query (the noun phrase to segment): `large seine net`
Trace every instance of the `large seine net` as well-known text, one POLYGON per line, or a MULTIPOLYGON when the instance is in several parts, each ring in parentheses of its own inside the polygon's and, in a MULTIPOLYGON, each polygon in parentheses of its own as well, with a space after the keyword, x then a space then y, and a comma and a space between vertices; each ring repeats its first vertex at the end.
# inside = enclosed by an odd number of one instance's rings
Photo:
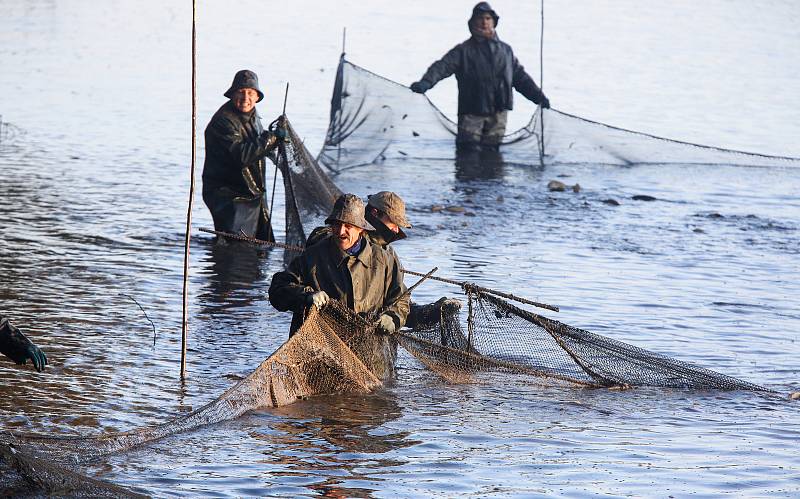
MULTIPOLYGON (((0 459, 26 481, 38 483, 39 489, 52 494, 57 487, 87 495, 98 495, 103 483, 82 476, 70 468, 93 461, 102 456, 126 450, 181 432, 237 417, 252 410, 286 405, 311 396, 344 392, 365 393, 380 387, 383 379, 393 375, 397 344, 387 336, 376 334, 374 324, 355 314, 338 302, 332 301, 321 312, 313 309, 297 332, 249 375, 212 402, 191 413, 154 426, 93 437, 61 437, 8 433, 0 433, 0 459)), ((0 486, 13 487, 0 481, 0 486)), ((113 493, 114 486, 108 485, 113 493)))
POLYGON ((616 387, 649 386, 691 389, 708 389, 770 391, 763 387, 580 329, 524 310, 499 297, 467 287, 467 311, 455 300, 440 302, 423 313, 415 329, 400 335, 400 344, 430 369, 453 382, 471 381, 478 372, 495 371, 536 376, 541 382, 596 387, 616 387))
MULTIPOLYGON (((329 126, 324 146, 318 157, 319 161, 331 170, 336 171, 389 159, 410 158, 450 159, 454 157, 454 139, 458 126, 440 111, 425 95, 413 93, 408 87, 373 73, 348 61, 342 56, 338 69, 333 92, 329 126)), ((593 121, 553 109, 545 110, 538 109, 525 126, 506 135, 501 150, 506 161, 527 164, 598 164, 624 165, 645 164, 692 164, 760 166, 800 166, 800 158, 772 156, 694 144, 646 134, 593 121)))

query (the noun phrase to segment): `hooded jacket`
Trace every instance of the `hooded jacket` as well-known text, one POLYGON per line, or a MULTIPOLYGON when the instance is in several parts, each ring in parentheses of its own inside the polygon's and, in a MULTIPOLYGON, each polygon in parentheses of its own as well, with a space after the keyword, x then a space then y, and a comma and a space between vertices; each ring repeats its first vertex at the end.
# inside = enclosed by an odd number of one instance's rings
POLYGON ((489 39, 476 35, 456 46, 429 67, 421 80, 431 87, 441 80, 455 74, 458 85, 458 115, 468 114, 487 116, 503 111, 513 109, 513 90, 515 89, 528 99, 539 105, 543 96, 542 92, 514 55, 510 45, 501 42, 495 33, 493 38, 489 39))

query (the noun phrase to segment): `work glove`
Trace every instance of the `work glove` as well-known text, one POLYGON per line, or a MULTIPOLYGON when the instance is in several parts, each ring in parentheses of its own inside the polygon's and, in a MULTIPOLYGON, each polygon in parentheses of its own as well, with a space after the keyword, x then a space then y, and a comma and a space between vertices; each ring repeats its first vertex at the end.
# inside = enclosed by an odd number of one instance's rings
POLYGON ((542 95, 539 105, 544 109, 550 109, 550 104, 549 100, 546 96, 542 95))
POLYGON ((31 359, 33 365, 38 372, 44 371, 45 367, 48 363, 47 357, 41 349, 36 346, 32 343, 31 343, 25 347, 25 356, 27 357, 22 360, 21 364, 25 364, 27 358, 31 359))
POLYGON ((284 142, 288 142, 288 130, 286 124, 286 119, 284 115, 278 117, 275 123, 276 125, 273 134, 280 140, 284 142))
POLYGON ((24 365, 30 359, 35 369, 40 372, 44 370, 48 362, 46 355, 25 336, 19 329, 14 326, 5 318, 0 318, 0 346, 0 350, 18 365, 24 365))
POLYGON ((430 84, 423 80, 415 82, 410 85, 411 90, 416 93, 424 94, 428 90, 432 87, 430 84))
POLYGON ((330 298, 328 294, 324 291, 319 291, 314 293, 307 295, 307 302, 311 305, 318 307, 316 308, 321 308, 329 302, 330 298))
POLYGON ((390 316, 386 314, 382 314, 379 319, 378 330, 381 333, 389 335, 393 334, 396 330, 396 325, 394 319, 390 316))

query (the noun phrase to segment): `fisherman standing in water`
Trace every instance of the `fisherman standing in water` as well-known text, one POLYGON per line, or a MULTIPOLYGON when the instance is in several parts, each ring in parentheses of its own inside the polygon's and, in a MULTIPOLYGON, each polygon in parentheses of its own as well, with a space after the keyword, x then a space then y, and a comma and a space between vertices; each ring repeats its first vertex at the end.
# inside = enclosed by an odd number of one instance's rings
POLYGON ((378 318, 381 332, 392 334, 404 325, 408 311, 409 297, 405 295, 406 289, 396 256, 365 237, 365 232, 375 230, 364 218, 365 207, 361 199, 353 194, 344 194, 337 199, 330 215, 325 221, 330 231, 326 237, 309 247, 291 262, 287 270, 274 274, 269 290, 269 301, 278 311, 294 311, 290 335, 300 327, 310 306, 322 307, 331 299, 339 300, 355 312, 361 314, 373 314, 386 307, 384 313, 378 318))
POLYGON ((473 9, 468 25, 471 35, 469 39, 453 48, 440 59, 432 64, 420 80, 411 84, 411 91, 423 94, 441 80, 455 73, 458 84, 458 133, 456 139, 457 149, 463 152, 480 149, 497 151, 505 133, 508 111, 513 108, 513 90, 515 89, 528 99, 546 109, 550 107, 549 100, 515 57, 510 46, 499 40, 495 31, 499 17, 487 2, 479 2, 473 9))
POLYGON ((352 194, 344 194, 337 199, 329 216, 324 222, 330 227, 330 234, 312 246, 307 247, 304 252, 293 260, 285 271, 274 274, 269 289, 269 301, 278 311, 293 311, 290 336, 300 328, 311 307, 323 308, 332 299, 340 302, 355 313, 377 322, 375 331, 379 333, 368 338, 370 352, 381 352, 369 359, 361 358, 380 379, 389 378, 394 371, 397 343, 389 337, 404 325, 409 309, 409 299, 396 256, 365 237, 365 232, 375 229, 364 217, 365 208, 361 199, 352 194))
POLYGON ((255 107, 265 96, 259 88, 257 75, 248 69, 236 72, 231 87, 223 94, 230 99, 218 109, 205 130, 205 142, 206 154, 203 173, 203 200, 210 210, 216 231, 241 234, 269 241, 275 241, 269 216, 269 204, 266 198, 265 173, 265 158, 269 157, 278 144, 277 140, 286 140, 287 132, 280 119, 274 132, 264 130, 255 107))

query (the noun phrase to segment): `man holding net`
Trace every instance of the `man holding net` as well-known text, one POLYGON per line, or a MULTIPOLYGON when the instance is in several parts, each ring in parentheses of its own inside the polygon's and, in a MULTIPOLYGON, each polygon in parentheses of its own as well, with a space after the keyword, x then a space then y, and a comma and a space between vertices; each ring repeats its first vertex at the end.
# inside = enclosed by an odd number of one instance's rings
POLYGON ((274 241, 266 196, 265 177, 265 160, 277 146, 277 139, 286 140, 287 130, 279 125, 274 131, 264 131, 255 105, 265 97, 258 85, 258 76, 251 70, 241 70, 236 73, 231 86, 224 94, 229 100, 218 109, 205 130, 205 142, 206 154, 203 173, 203 199, 210 211, 217 231, 239 234, 243 232, 248 236, 270 241, 274 241))
POLYGON ((310 307, 315 306, 322 308, 332 299, 340 301, 356 313, 377 321, 379 333, 392 334, 404 325, 409 308, 409 300, 396 256, 370 240, 365 233, 376 229, 364 218, 365 207, 361 199, 352 194, 344 194, 337 199, 329 216, 325 221, 330 230, 329 234, 306 250, 292 261, 287 270, 274 274, 269 290, 269 301, 278 311, 290 311, 294 312, 290 332, 290 336, 300 327, 310 307))
POLYGON ((433 63, 419 81, 412 83, 411 90, 417 93, 424 93, 441 80, 455 73, 458 84, 458 132, 455 144, 460 151, 479 150, 498 150, 506 129, 507 112, 513 108, 513 90, 515 89, 528 99, 546 109, 550 107, 549 100, 518 61, 509 45, 499 40, 495 31, 499 17, 487 2, 479 2, 473 9, 468 25, 472 37, 447 52, 440 60, 433 63))

